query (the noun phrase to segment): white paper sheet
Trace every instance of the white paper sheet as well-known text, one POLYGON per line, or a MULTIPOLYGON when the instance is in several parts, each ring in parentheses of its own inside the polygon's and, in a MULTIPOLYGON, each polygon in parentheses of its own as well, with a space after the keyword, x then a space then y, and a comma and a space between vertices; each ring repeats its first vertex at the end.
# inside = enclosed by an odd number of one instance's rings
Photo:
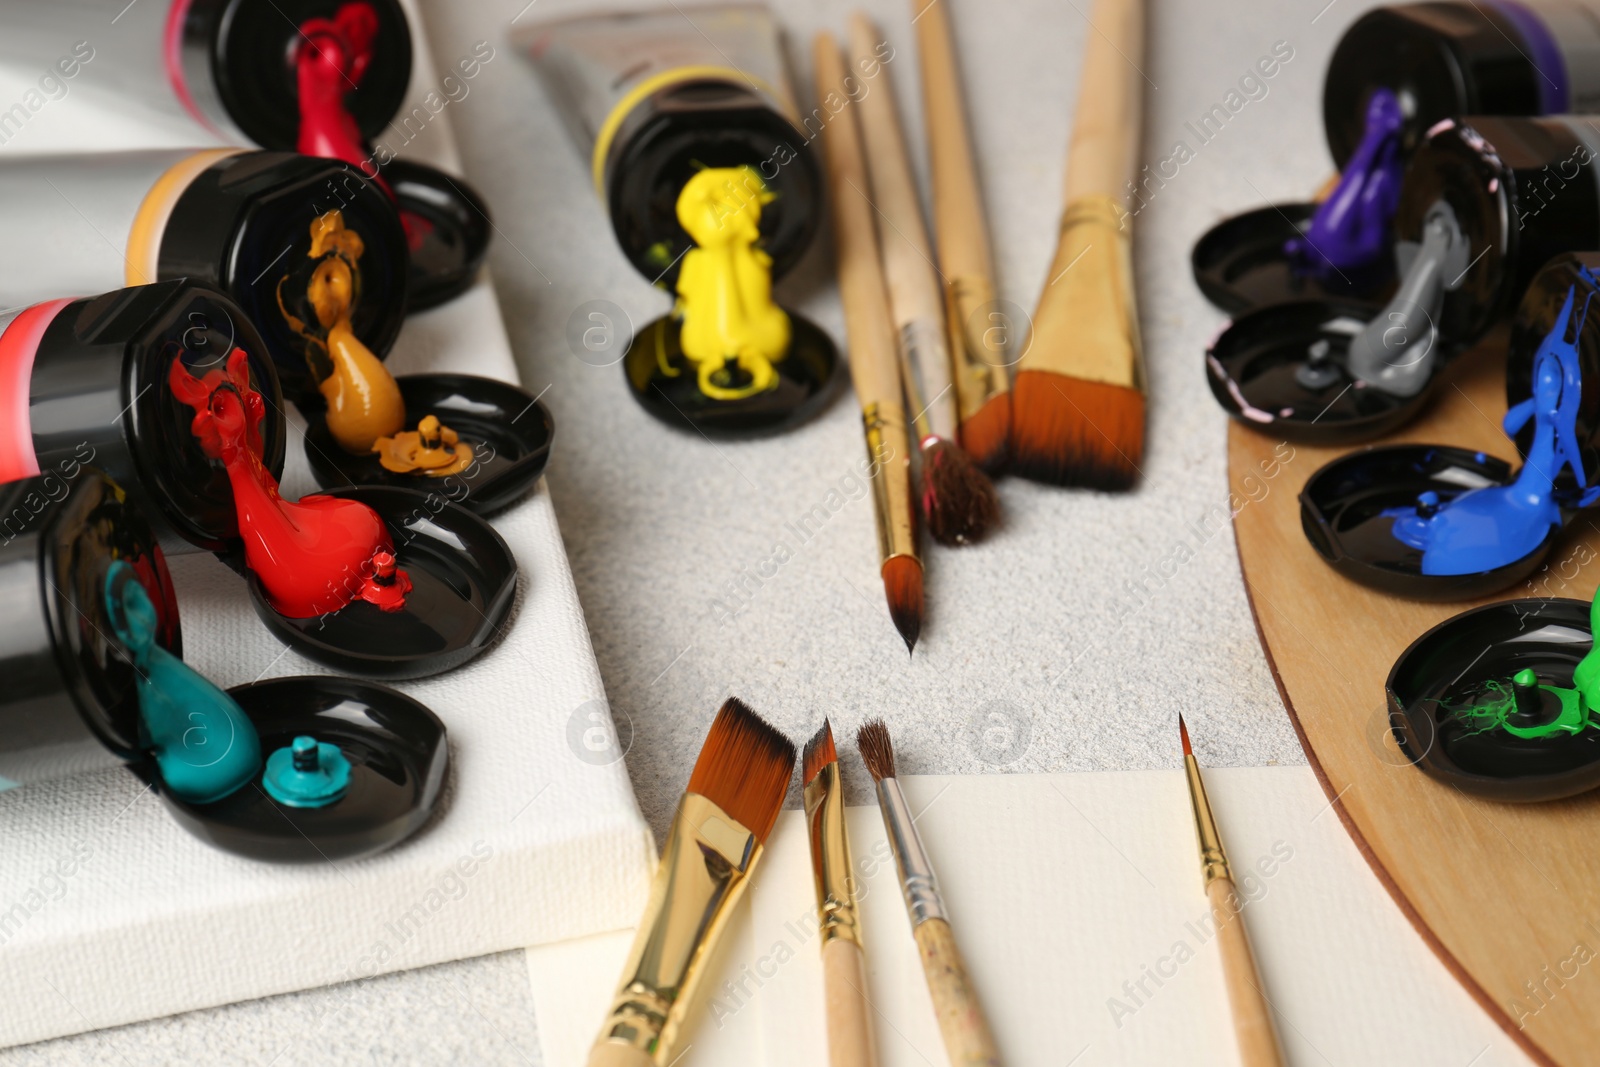
MULTIPOLYGON (((1237 1064, 1221 969, 1210 932, 1183 776, 1174 772, 902 778, 945 892, 954 929, 1009 1066, 1237 1064)), ((1522 1065, 1529 1062, 1476 1005, 1421 940, 1360 857, 1308 768, 1210 770, 1205 777, 1241 890, 1252 900, 1244 913, 1291 1064, 1522 1065)), ((678 1067, 814 1067, 825 1062, 821 979, 804 817, 793 810, 783 815, 745 902, 747 923, 723 950, 678 1067)), ((871 997, 883 1067, 943 1065, 945 1060, 876 808, 852 808, 848 821, 861 891, 871 997)), ((546 1067, 582 1067, 632 937, 616 934, 527 952, 546 1067)))

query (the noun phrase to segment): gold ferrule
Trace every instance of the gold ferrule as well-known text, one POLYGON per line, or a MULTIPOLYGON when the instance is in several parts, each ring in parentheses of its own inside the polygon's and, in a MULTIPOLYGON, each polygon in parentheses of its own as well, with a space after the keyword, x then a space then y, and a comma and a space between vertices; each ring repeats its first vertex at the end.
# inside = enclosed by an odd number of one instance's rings
POLYGON ((1083 196, 1069 203, 1063 215, 1056 257, 1034 316, 1032 336, 1017 369, 1044 371, 1131 388, 1143 392, 1145 378, 1131 263, 1131 230, 1120 203, 1108 196, 1083 196))
POLYGON ((1232 880, 1231 869, 1208 800, 1198 764, 1193 755, 1185 756, 1185 768, 1192 804, 1197 841, 1200 852, 1204 887, 1220 879, 1232 880))
POLYGON ((1012 332, 1016 326, 997 303, 989 278, 966 276, 949 279, 944 289, 951 369, 957 396, 960 420, 965 421, 974 416, 990 398, 1009 389, 1011 353, 1017 350, 1012 332))
POLYGON ((872 475, 871 481, 881 562, 902 554, 920 560, 916 545, 910 483, 909 455, 898 453, 891 440, 903 439, 903 433, 891 432, 897 429, 903 431, 904 412, 874 402, 863 409, 863 423, 872 475))
POLYGON ((818 902, 818 914, 822 946, 837 938, 862 945, 851 873, 852 865, 846 829, 843 791, 837 762, 829 762, 804 788, 803 797, 808 826, 814 883, 818 902))
POLYGON ((926 372, 928 365, 949 368, 949 354, 942 324, 926 318, 918 318, 904 324, 899 331, 899 356, 906 399, 911 413, 911 430, 918 449, 931 435, 953 441, 957 429, 951 417, 955 409, 947 387, 938 395, 930 395, 929 377, 926 372))
POLYGON ((711 954, 763 848, 753 833, 704 796, 685 792, 675 814, 640 925, 612 1005, 595 1044, 618 1043, 643 1051, 661 1066, 672 1062, 672 1053, 711 954))

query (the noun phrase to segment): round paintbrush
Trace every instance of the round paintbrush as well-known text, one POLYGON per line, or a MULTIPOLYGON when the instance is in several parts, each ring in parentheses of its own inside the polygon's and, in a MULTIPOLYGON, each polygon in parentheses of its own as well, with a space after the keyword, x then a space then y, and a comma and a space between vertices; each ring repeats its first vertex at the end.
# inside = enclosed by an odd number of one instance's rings
POLYGON ((914 648, 923 617, 923 569, 917 547, 910 472, 910 449, 896 353, 895 335, 880 260, 873 213, 868 198, 869 183, 856 117, 839 47, 831 34, 821 33, 814 40, 815 74, 819 99, 846 101, 839 111, 830 114, 822 134, 829 175, 840 288, 849 343, 852 380, 862 410, 869 455, 876 470, 872 482, 882 564, 881 569, 891 616, 909 651, 914 648))
POLYGON ((945 903, 909 806, 897 779, 893 746, 887 726, 879 719, 863 725, 857 732, 857 747, 873 780, 904 899, 949 1063, 954 1067, 1000 1067, 1001 1061, 993 1033, 952 931, 945 903))
MULTIPOLYGON (((949 545, 970 543, 983 537, 998 517, 998 500, 992 483, 956 440, 958 415, 939 283, 889 77, 885 72, 860 100, 861 124, 870 173, 872 205, 876 210, 881 257, 898 334, 902 379, 922 460, 920 503, 929 530, 937 542, 949 545)), ((850 21, 850 60, 858 72, 876 63, 881 37, 864 14, 857 12, 850 21)))

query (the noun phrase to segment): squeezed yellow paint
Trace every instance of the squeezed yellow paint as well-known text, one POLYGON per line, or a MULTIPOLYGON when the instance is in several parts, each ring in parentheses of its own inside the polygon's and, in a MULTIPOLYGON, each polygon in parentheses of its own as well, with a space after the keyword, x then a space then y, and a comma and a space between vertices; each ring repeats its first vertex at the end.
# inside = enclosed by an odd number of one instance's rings
POLYGON ((789 316, 771 300, 771 257, 756 247, 762 206, 774 197, 752 167, 703 169, 686 183, 676 202, 677 219, 698 246, 686 253, 677 284, 681 347, 685 356, 697 366, 699 390, 715 400, 736 400, 773 389, 780 379, 774 365, 785 357, 790 341, 789 316), (750 381, 735 385, 734 367, 748 374, 750 381))
POLYGON ((471 463, 472 449, 430 415, 435 430, 429 439, 448 434, 450 461, 437 461, 434 448, 421 446, 418 432, 402 434, 406 413, 399 387, 385 366, 355 335, 350 321, 360 292, 359 261, 365 248, 359 233, 346 227, 340 210, 334 208, 312 222, 309 256, 317 261, 306 293, 325 339, 292 314, 284 305, 280 284, 278 305, 291 327, 311 345, 323 348, 333 371, 317 384, 327 404, 326 422, 332 436, 345 451, 358 454, 378 452, 385 468, 402 473, 416 469, 441 476, 464 468, 471 463), (416 446, 394 444, 396 436, 418 440, 416 446), (419 460, 410 466, 403 466, 405 455, 419 460))
POLYGON ((472 462, 474 453, 471 445, 460 441, 457 432, 443 425, 431 413, 420 421, 418 429, 380 438, 372 448, 385 468, 396 473, 419 471, 431 477, 443 477, 465 470, 472 462))

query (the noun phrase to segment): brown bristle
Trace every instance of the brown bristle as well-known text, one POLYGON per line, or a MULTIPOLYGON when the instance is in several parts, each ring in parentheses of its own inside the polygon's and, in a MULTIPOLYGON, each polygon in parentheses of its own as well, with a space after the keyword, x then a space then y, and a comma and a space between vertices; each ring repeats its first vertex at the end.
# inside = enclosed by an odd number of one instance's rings
POLYGON ((998 475, 1006 467, 1012 418, 1012 401, 1010 392, 1002 392, 991 397, 976 412, 961 423, 958 434, 961 446, 980 468, 992 475, 998 475))
POLYGON ((1180 734, 1183 753, 1186 757, 1192 755, 1192 748, 1190 738, 1182 715, 1180 713, 1179 720, 1180 734))
POLYGON ((718 711, 688 782, 688 791, 705 797, 755 834, 758 840, 764 843, 775 823, 787 791, 797 754, 792 743, 739 700, 730 697, 718 711))
POLYGON ((803 784, 808 785, 822 770, 826 765, 837 762, 836 748, 829 721, 825 719, 824 724, 805 745, 802 758, 803 776, 803 784))
POLYGON ((1019 371, 1013 387, 1013 417, 1009 469, 1023 477, 1052 484, 1115 491, 1131 489, 1140 474, 1145 432, 1145 399, 1143 393, 1128 387, 1070 377, 1046 371, 1019 371))
POLYGON ((896 776, 893 746, 887 726, 880 718, 869 722, 859 728, 856 737, 858 749, 862 758, 875 782, 896 776))
POLYGON ((905 642, 909 653, 913 650, 921 629, 924 609, 923 570, 921 562, 912 556, 896 555, 883 562, 881 572, 892 621, 905 642))
POLYGON ((941 438, 934 438, 922 451, 922 483, 921 502, 928 529, 937 542, 947 545, 963 545, 982 539, 999 517, 999 501, 993 484, 958 444, 941 438))

